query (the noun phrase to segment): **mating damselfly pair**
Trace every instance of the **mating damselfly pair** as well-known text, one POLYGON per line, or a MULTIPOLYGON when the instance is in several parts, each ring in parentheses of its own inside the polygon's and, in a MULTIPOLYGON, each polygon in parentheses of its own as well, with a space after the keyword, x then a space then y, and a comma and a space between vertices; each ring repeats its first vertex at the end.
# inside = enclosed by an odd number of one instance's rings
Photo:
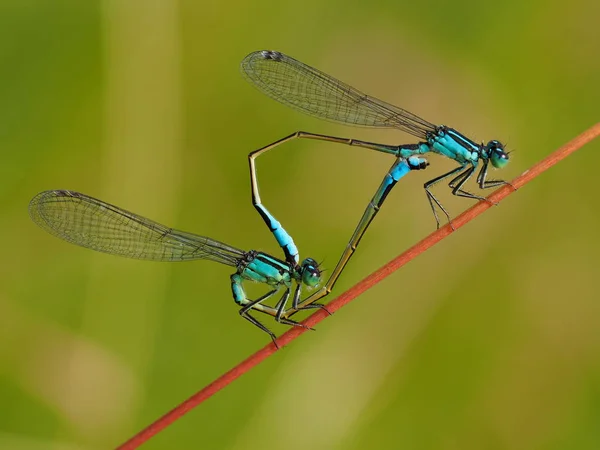
POLYGON ((508 154, 497 139, 481 145, 445 125, 435 125, 403 109, 369 96, 318 70, 277 51, 260 51, 249 54, 241 63, 242 71, 246 79, 265 94, 297 110, 322 119, 357 126, 398 129, 419 138, 420 143, 391 145, 298 131, 249 154, 252 202, 281 247, 285 258, 280 259, 256 250, 244 251, 210 238, 170 228, 110 204, 78 192, 63 190, 44 191, 33 198, 29 207, 32 220, 48 232, 66 241, 98 251, 132 258, 157 261, 183 261, 205 259, 236 267, 231 277, 231 287, 234 300, 240 307, 239 314, 270 335, 276 346, 276 336, 250 312, 255 311, 274 317, 277 322, 295 326, 304 326, 289 318, 300 310, 325 307, 317 302, 328 295, 358 246, 361 239, 395 184, 410 171, 424 169, 430 164, 422 155, 433 152, 458 162, 457 168, 425 182, 424 189, 438 227, 440 223, 438 208, 452 225, 450 215, 430 189, 446 179, 454 195, 480 200, 486 198, 464 190, 465 184, 480 166, 476 180, 479 188, 485 189, 507 184, 504 180, 487 180, 489 164, 500 169, 508 163, 508 154), (256 167, 257 157, 293 139, 309 139, 361 147, 393 155, 395 160, 365 210, 339 261, 326 282, 309 296, 302 298, 302 287, 314 288, 321 285, 322 273, 318 263, 310 257, 300 262, 298 251, 292 238, 261 202, 256 167), (256 299, 248 299, 243 286, 244 281, 254 281, 267 285, 270 291, 256 299), (272 307, 266 302, 277 294, 281 294, 272 307))

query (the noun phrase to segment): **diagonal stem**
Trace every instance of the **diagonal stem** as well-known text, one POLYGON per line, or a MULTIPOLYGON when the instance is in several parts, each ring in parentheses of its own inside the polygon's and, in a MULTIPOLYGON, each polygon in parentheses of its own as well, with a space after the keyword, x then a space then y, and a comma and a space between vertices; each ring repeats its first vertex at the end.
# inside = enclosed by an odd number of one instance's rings
MULTIPOLYGON (((270 343, 243 361, 138 433, 117 448, 117 450, 131 450, 137 448, 142 444, 225 387, 239 377, 257 365, 277 351, 274 344, 270 343)), ((489 196, 486 201, 481 201, 464 212, 452 221, 455 230, 460 228, 491 207, 544 172, 548 169, 600 135, 600 122, 564 145, 540 162, 533 166, 511 182, 512 186, 504 185, 489 196)), ((428 236, 330 302, 326 307, 331 313, 336 311, 434 245, 455 231, 448 224, 428 236)), ((308 328, 293 327, 277 339, 280 347, 287 345, 330 315, 322 310, 318 310, 301 323, 308 328)))

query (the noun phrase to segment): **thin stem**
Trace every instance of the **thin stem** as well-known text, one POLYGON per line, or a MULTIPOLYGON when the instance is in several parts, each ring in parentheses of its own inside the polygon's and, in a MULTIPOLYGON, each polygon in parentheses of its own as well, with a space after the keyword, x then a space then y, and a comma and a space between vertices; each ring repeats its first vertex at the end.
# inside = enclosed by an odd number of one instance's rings
MULTIPOLYGON (((277 351, 274 343, 270 343, 180 404, 117 448, 119 450, 128 450, 135 449, 188 412, 206 400, 277 351)), ((600 123, 598 123, 560 148, 543 160, 535 165, 511 182, 513 187, 506 185, 498 189, 488 197, 488 201, 481 201, 467 210, 452 221, 455 230, 460 228, 492 206, 491 202, 497 203, 548 169, 600 135, 600 123)), ((331 313, 336 311, 428 249, 452 233, 452 228, 448 224, 428 236, 330 302, 326 307, 331 313)), ((277 339, 280 347, 285 346, 307 331, 307 328, 293 327, 277 339)), ((301 323, 308 327, 312 327, 328 317, 328 313, 322 310, 318 310, 301 323)))

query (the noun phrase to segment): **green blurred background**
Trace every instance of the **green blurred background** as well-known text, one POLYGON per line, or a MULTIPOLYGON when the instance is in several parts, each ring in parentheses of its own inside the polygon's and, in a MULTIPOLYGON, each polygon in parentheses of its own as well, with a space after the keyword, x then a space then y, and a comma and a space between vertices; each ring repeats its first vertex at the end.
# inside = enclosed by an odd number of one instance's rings
MULTIPOLYGON (((513 153, 501 176, 509 180, 600 119, 599 4, 596 0, 361 2, 306 0, 302 2, 254 1, 1 0, 0 9, 1 270, 0 275, 0 449, 101 449, 114 447, 265 344, 269 338, 241 319, 231 298, 228 267, 210 263, 160 264, 121 259, 77 248, 51 237, 29 221, 26 204, 38 191, 61 188, 82 191, 172 226, 217 238, 243 249, 257 248, 279 255, 278 246, 251 205, 246 154, 298 129, 398 144, 416 140, 399 132, 354 129, 312 119, 266 98, 242 79, 238 62, 252 50, 281 50, 378 97, 408 109, 433 122, 451 125, 479 141, 501 139, 513 153)), ((586 147, 420 257, 188 415, 143 446, 149 449, 600 449, 600 310, 597 172, 600 141, 586 147)), ((302 257, 313 256, 332 269, 370 197, 394 159, 365 150, 296 141, 258 161, 263 201, 296 239, 302 257)), ((334 291, 339 293, 435 229, 421 184, 453 164, 432 155, 430 168, 400 181, 334 291)), ((473 202, 450 199, 444 188, 436 190, 455 216, 473 202)))

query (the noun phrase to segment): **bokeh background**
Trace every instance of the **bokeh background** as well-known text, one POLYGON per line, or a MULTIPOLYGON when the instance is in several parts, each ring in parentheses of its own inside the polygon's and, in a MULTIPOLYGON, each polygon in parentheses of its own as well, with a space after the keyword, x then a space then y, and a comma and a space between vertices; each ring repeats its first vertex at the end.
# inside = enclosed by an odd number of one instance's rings
MULTIPOLYGON (((177 228, 210 236, 244 249, 260 249, 279 255, 278 246, 251 205, 246 154, 298 129, 391 143, 411 143, 415 139, 399 132, 355 129, 311 119, 266 98, 242 79, 238 62, 252 50, 280 49, 377 97, 409 109, 433 122, 451 125, 479 141, 501 139, 512 151, 509 167, 493 175, 512 178, 600 119, 599 3, 595 0, 367 2, 305 0, 301 2, 258 1, 2 0, 0 7, 0 248, 0 449, 101 449, 114 447, 265 344, 269 338, 240 318, 231 298, 228 267, 208 262, 162 264, 120 259, 71 246, 39 230, 27 216, 28 201, 40 190, 66 188, 87 193, 177 228)), ((600 163, 599 141, 586 147, 420 257, 176 423, 144 446, 149 449, 581 449, 600 449, 600 311, 597 167, 600 163)), ((310 142, 294 142, 258 160, 263 201, 295 238, 303 257, 312 256, 331 269, 393 157, 363 150, 310 142)), ((389 198, 335 289, 338 294, 431 232, 435 225, 422 189, 423 182, 453 165, 433 155, 428 170, 403 179, 389 198)), ((472 204, 437 191, 455 216, 472 204)), ((278 334, 286 329, 268 322, 278 334)))

